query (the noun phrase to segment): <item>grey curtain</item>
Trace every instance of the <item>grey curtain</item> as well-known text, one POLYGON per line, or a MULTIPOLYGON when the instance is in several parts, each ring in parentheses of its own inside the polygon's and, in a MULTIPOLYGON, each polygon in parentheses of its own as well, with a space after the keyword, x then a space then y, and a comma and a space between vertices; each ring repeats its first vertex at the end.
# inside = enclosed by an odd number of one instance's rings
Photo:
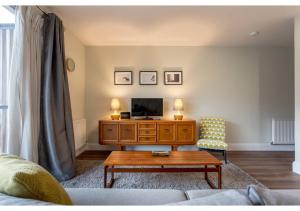
POLYGON ((44 15, 44 43, 42 57, 41 93, 41 124, 39 144, 39 163, 56 177, 60 182, 71 178, 75 175, 75 156, 74 137, 69 90, 66 68, 65 69, 64 37, 64 31, 62 22, 55 14, 49 13, 48 15, 44 15))

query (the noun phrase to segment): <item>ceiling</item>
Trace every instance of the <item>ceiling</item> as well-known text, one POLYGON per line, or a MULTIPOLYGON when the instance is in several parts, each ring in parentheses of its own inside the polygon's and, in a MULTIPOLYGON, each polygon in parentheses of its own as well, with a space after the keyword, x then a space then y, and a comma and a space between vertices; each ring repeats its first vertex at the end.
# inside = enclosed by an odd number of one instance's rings
POLYGON ((86 45, 139 45, 156 46, 160 45, 165 46, 293 46, 293 18, 300 15, 300 6, 222 6, 49 6, 49 9, 58 14, 63 20, 65 26, 86 45), (253 31, 259 31, 259 36, 250 36, 249 33, 253 31))

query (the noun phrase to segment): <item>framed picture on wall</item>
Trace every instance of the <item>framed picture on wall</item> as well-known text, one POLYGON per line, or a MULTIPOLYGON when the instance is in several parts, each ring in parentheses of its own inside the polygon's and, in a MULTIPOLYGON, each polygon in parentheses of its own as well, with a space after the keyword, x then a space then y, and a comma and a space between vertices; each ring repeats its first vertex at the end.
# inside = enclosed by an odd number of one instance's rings
POLYGON ((139 74, 139 84, 142 85, 157 85, 157 71, 140 71, 139 74))
POLYGON ((114 84, 117 85, 131 85, 133 84, 132 77, 132 71, 114 71, 114 84))
POLYGON ((182 75, 182 71, 164 71, 164 84, 167 85, 181 85, 183 84, 182 75))

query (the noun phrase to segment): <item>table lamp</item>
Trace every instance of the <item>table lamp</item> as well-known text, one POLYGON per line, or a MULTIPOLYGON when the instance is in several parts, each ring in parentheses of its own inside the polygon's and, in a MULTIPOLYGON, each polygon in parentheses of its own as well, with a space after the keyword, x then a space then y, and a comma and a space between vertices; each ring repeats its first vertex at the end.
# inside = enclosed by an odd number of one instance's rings
POLYGON ((111 119, 114 120, 119 120, 120 116, 119 112, 118 112, 120 109, 120 102, 118 98, 113 98, 111 102, 111 109, 113 112, 113 114, 111 114, 111 119))
POLYGON ((183 116, 181 112, 181 111, 185 110, 183 108, 183 103, 182 99, 175 99, 174 104, 174 111, 176 111, 174 115, 174 119, 177 120, 182 120, 183 118, 183 116))

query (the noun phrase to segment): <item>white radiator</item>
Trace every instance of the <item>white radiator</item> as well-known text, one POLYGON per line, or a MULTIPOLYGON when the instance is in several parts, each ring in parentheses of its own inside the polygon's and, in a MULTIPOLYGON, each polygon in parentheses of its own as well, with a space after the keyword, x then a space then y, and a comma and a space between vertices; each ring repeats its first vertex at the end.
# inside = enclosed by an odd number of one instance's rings
POLYGON ((84 119, 81 119, 77 120, 73 120, 74 135, 75 143, 75 149, 76 151, 83 147, 86 143, 86 120, 84 119))
POLYGON ((286 120, 272 119, 272 144, 278 144, 282 145, 287 144, 295 144, 294 135, 294 121, 292 120, 286 120))

